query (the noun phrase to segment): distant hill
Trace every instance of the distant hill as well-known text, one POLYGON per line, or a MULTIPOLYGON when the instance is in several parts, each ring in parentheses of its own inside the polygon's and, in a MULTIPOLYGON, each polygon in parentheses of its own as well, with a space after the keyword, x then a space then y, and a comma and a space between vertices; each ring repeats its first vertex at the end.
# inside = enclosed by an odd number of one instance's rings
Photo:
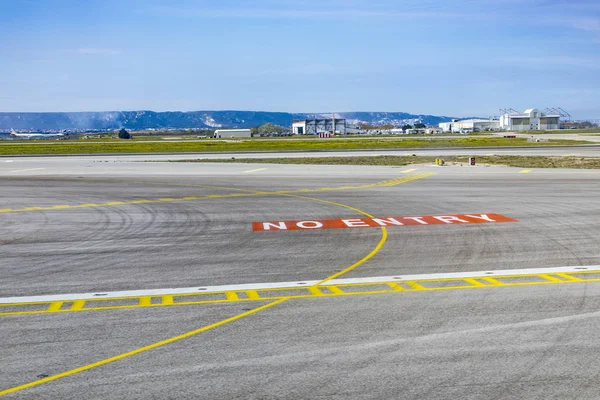
MULTIPOLYGON (((292 120, 311 118, 329 118, 332 114, 320 113, 295 113, 252 111, 204 111, 182 112, 126 111, 113 111, 111 112, 60 112, 38 113, 12 112, 0 112, 0 130, 14 129, 19 130, 100 130, 125 128, 131 130, 181 128, 247 128, 261 125, 268 122, 283 126, 291 126, 292 120)), ((335 114, 342 118, 346 118, 353 123, 365 123, 373 125, 393 124, 399 126, 403 124, 420 122, 430 125, 436 125, 441 122, 451 121, 452 117, 427 115, 419 115, 400 112, 347 112, 335 114)))

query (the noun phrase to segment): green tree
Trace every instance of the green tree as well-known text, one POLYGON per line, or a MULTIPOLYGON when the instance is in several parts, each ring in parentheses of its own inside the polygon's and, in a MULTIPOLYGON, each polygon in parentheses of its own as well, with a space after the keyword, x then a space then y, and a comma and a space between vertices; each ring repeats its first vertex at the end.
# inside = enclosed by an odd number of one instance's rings
POLYGON ((400 128, 404 131, 409 130, 407 129, 412 129, 412 126, 410 124, 406 124, 404 125, 400 128))
POLYGON ((258 133, 281 133, 289 131, 289 129, 287 129, 281 126, 270 123, 266 123, 257 128, 258 133))
POLYGON ((131 136, 129 132, 123 128, 119 130, 118 137, 121 139, 131 139, 131 136))
POLYGON ((426 128, 426 125, 422 123, 416 123, 414 126, 415 129, 422 129, 426 128))

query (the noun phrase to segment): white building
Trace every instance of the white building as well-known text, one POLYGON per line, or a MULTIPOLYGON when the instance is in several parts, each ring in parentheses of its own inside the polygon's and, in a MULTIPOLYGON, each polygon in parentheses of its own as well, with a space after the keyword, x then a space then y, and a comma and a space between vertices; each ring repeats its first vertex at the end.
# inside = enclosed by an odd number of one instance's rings
POLYGON ((218 138, 231 138, 246 137, 250 137, 252 136, 251 131, 250 129, 217 129, 219 130, 215 130, 214 135, 213 137, 218 138))
POLYGON ((560 121, 560 114, 547 114, 542 112, 537 109, 527 109, 524 113, 510 112, 503 113, 500 117, 500 123, 501 129, 512 131, 515 130, 544 130, 559 129, 560 121))
POLYGON ((292 123, 292 129, 293 133, 298 135, 315 134, 329 132, 334 132, 337 134, 344 134, 348 133, 347 130, 346 119, 332 118, 328 119, 321 119, 299 120, 294 120, 292 123))
POLYGON ((440 123, 439 126, 443 132, 467 133, 468 132, 478 132, 492 130, 496 130, 500 129, 500 121, 495 119, 470 119, 466 120, 454 120, 451 122, 440 123))

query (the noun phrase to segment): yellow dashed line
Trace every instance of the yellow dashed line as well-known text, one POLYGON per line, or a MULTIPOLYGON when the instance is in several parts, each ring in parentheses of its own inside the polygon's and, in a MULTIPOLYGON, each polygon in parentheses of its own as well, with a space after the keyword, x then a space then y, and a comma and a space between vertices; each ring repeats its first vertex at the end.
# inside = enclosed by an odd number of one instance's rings
POLYGON ((529 173, 533 170, 528 169, 524 169, 524 170, 519 171, 519 173, 529 173))
POLYGON ((520 275, 509 275, 490 277, 450 278, 428 279, 394 282, 374 282, 332 285, 328 283, 329 278, 311 286, 284 288, 273 288, 269 287, 250 290, 229 290, 217 292, 197 292, 180 294, 130 297, 96 298, 73 301, 70 308, 63 308, 64 301, 33 302, 0 304, 0 316, 97 311, 103 310, 210 304, 287 299, 298 299, 366 295, 447 290, 453 290, 501 287, 543 285, 600 282, 600 270, 590 270, 585 272, 547 273, 520 275), (130 305, 108 305, 121 300, 130 300, 130 305), (161 302, 152 302, 152 298, 161 299, 161 302), (32 305, 40 309, 31 311, 32 305), (12 310, 3 312, 2 308, 12 310))
MULTIPOLYGON (((237 320, 284 302, 290 298, 290 296, 273 297, 274 301, 207 326, 124 353, 60 373, 41 379, 0 391, 0 396, 22 390, 98 367, 187 338, 237 320)), ((324 294, 317 286, 349 271, 366 262, 380 250, 387 238, 387 231, 385 227, 381 227, 382 237, 374 250, 357 262, 349 267, 326 278, 308 289, 308 294, 297 296, 299 298, 350 295, 341 289, 330 289, 332 294, 324 294)), ((244 301, 266 301, 272 299, 268 297, 262 297, 257 289, 239 292, 222 292, 225 298, 221 300, 214 300, 202 301, 199 303, 237 302, 244 301), (246 298, 240 299, 237 293, 245 293, 246 298)), ((162 295, 160 304, 153 304, 151 296, 143 296, 138 299, 138 304, 129 306, 96 307, 96 309, 109 309, 143 307, 160 307, 176 305, 193 304, 198 302, 176 302, 174 295, 162 295)), ((72 312, 94 310, 93 304, 88 308, 85 303, 93 303, 89 300, 75 300, 69 310, 61 310, 62 303, 53 302, 49 304, 47 309, 41 312, 72 312)), ((371 215, 354 207, 334 202, 313 198, 293 195, 294 191, 286 192, 266 192, 266 194, 274 194, 302 198, 347 208, 355 211, 366 216, 372 217, 371 215)), ((433 175, 433 173, 410 176, 389 180, 386 186, 392 186, 433 175)), ((11 311, 0 315, 32 314, 41 313, 37 311, 27 311, 19 312, 11 311)), ((173 201, 185 201, 189 198, 149 200, 143 202, 151 203, 164 200, 173 201)), ((347 187, 352 189, 374 187, 374 185, 363 185, 358 187, 347 187)), ((140 200, 133 202, 122 202, 126 204, 139 204, 140 200)), ((106 203, 95 205, 99 207, 111 205, 106 203)), ((245 195, 248 196, 256 196, 256 192, 245 195)), ((371 291, 370 293, 381 293, 386 291, 371 291)), ((232 194, 217 197, 234 197, 232 194)), ((20 210, 9 210, 3 212, 16 212, 20 210)), ((391 288, 391 292, 398 292, 396 288, 391 288)), ((331 190, 341 190, 338 188, 327 188, 331 190)), ((198 200, 209 197, 197 197, 198 200)), ((0 311, 3 306, 8 306, 0 304, 0 311)), ((239 194, 236 196, 245 196, 244 194, 239 194)), ((75 208, 82 206, 69 206, 75 208)), ((15 303, 9 306, 15 307, 15 303)), ((363 292, 357 294, 368 294, 363 292)))
POLYGON ((244 171, 244 173, 250 173, 262 171, 267 170, 267 168, 260 168, 256 169, 244 171))

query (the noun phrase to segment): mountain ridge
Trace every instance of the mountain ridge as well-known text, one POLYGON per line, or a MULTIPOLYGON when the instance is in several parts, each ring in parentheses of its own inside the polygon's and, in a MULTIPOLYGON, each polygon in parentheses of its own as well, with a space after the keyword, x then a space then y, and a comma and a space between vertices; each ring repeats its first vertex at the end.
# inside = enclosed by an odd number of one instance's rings
MULTIPOLYGON (((292 121, 298 119, 325 118, 331 118, 333 113, 298 113, 259 111, 227 110, 216 111, 212 110, 196 111, 171 111, 157 112, 149 110, 138 110, 134 111, 103 111, 81 112, 0 112, 0 129, 39 130, 106 130, 123 128, 133 130, 156 129, 174 129, 197 128, 203 129, 222 128, 248 128, 261 125, 265 123, 271 123, 283 126, 291 126, 292 121)), ((365 123, 373 125, 391 124, 397 126, 407 123, 421 122, 430 125, 436 125, 441 122, 450 121, 453 117, 422 114, 414 114, 402 112, 377 112, 355 111, 335 113, 336 117, 345 118, 352 124, 365 123)))

